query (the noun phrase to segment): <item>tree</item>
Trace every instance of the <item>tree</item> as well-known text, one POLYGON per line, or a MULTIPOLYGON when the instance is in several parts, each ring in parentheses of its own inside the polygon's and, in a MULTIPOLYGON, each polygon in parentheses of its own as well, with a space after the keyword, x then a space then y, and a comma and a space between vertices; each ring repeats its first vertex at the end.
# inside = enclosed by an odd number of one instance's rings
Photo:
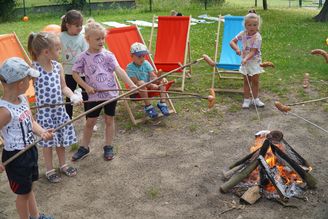
POLYGON ((319 13, 319 14, 314 17, 315 20, 318 21, 323 22, 327 22, 328 20, 328 0, 326 0, 323 7, 319 13))
POLYGON ((266 10, 268 9, 267 0, 263 0, 263 9, 266 10))

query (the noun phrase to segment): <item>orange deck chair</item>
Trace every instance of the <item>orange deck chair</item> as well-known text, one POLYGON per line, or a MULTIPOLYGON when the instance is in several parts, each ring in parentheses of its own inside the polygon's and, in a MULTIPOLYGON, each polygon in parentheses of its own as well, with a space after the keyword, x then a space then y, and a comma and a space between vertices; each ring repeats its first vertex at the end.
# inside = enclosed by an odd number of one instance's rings
MULTIPOLYGON (((133 26, 114 28, 108 29, 106 39, 106 43, 110 51, 114 53, 121 67, 125 69, 128 64, 132 61, 130 54, 130 47, 133 43, 137 42, 145 44, 140 32, 139 33, 138 27, 133 25, 133 26)), ((145 119, 136 119, 132 111, 128 101, 124 101, 125 104, 130 117, 133 124, 137 124, 145 119)), ((170 113, 177 113, 171 100, 168 100, 170 109, 170 113)), ((153 63, 152 57, 148 55, 146 58, 153 66, 156 72, 157 72, 156 66, 153 63)), ((164 90, 168 90, 174 81, 169 81, 164 90)), ((149 97, 157 96, 161 93, 155 92, 149 93, 149 97)), ((128 87, 126 84, 125 86, 127 89, 128 87)), ((169 97, 169 95, 166 96, 169 97)))
MULTIPOLYGON (((0 35, 0 67, 4 61, 9 58, 14 57, 19 57, 23 59, 30 65, 31 65, 31 61, 24 49, 18 38, 15 33, 9 33, 11 34, 6 34, 0 35)), ((25 93, 28 98, 30 103, 34 103, 35 101, 35 93, 32 80, 31 82, 30 80, 30 85, 28 89, 25 93)))
MULTIPOLYGON (((154 62, 157 68, 163 70, 163 72, 168 72, 173 70, 187 63, 187 57, 189 63, 191 59, 190 44, 189 37, 191 16, 158 16, 158 26, 156 44, 154 59, 154 62)), ((186 74, 187 69, 185 68, 179 71, 181 73, 182 71, 182 76, 180 75, 182 78, 181 88, 177 89, 182 91, 184 90, 186 74)), ((154 24, 152 29, 148 48, 151 49, 153 34, 155 28, 154 24)), ((155 20, 155 15, 153 19, 153 25, 155 20)), ((191 73, 191 66, 189 69, 189 73, 191 73)))

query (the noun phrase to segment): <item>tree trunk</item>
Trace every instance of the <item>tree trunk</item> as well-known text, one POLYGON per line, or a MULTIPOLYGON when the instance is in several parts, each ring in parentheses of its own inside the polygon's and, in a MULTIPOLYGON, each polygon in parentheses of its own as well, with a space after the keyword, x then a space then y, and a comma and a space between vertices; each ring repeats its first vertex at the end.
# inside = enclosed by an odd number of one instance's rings
POLYGON ((268 9, 267 0, 263 0, 263 9, 266 10, 268 9))
POLYGON ((255 0, 255 7, 257 7, 257 0, 255 0))
POLYGON ((317 15, 313 18, 317 21, 323 22, 327 22, 328 20, 328 0, 326 0, 323 7, 318 15, 317 15))

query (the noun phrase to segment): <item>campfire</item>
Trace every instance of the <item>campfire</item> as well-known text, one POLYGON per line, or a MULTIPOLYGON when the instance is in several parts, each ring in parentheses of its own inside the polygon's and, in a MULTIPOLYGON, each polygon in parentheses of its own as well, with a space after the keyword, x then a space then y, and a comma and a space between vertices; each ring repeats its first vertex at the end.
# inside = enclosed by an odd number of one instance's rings
POLYGON ((223 172, 223 176, 226 181, 220 188, 220 191, 224 193, 231 191, 240 196, 242 200, 250 204, 255 203, 259 198, 263 196, 270 199, 274 199, 286 202, 292 197, 301 197, 306 188, 315 188, 317 181, 310 173, 312 169, 309 163, 293 149, 283 137, 283 133, 279 131, 265 131, 267 130, 258 132, 255 136, 255 143, 250 149, 250 154, 249 154, 240 160, 229 166, 228 170, 223 172))

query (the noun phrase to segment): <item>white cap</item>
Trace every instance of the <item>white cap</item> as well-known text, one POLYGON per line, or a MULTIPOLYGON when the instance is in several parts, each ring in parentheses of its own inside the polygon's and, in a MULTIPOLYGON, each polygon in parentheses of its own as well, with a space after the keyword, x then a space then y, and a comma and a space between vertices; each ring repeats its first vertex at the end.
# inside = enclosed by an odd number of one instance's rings
POLYGON ((145 55, 149 53, 148 52, 147 48, 144 44, 136 42, 137 43, 133 43, 131 46, 130 50, 131 54, 133 54, 137 56, 145 55))
POLYGON ((3 63, 3 64, 0 69, 0 76, 2 76, 6 84, 10 84, 18 81, 28 76, 34 77, 38 77, 40 76, 40 72, 30 67, 23 59, 17 57, 13 57, 8 59, 3 63))

